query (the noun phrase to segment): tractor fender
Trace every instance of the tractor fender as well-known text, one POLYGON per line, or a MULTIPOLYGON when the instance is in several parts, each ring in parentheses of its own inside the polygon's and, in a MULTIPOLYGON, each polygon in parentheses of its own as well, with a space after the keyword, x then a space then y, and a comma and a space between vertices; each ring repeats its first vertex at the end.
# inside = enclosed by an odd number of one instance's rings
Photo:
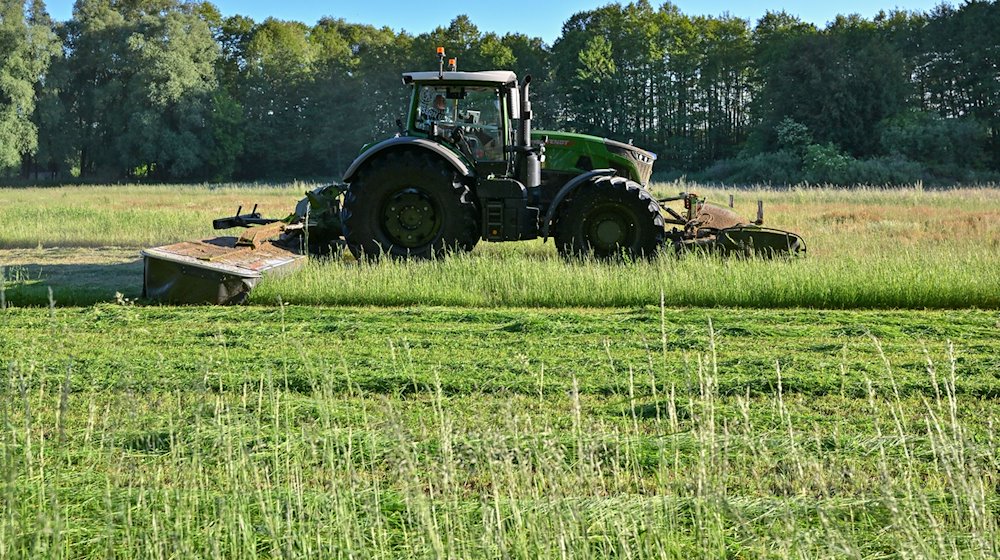
POLYGON ((559 206, 565 198, 581 185, 596 177, 603 176, 613 176, 617 172, 613 169, 597 169, 582 174, 575 177, 566 183, 557 193, 553 199, 545 216, 542 222, 542 229, 543 241, 547 241, 549 234, 550 226, 559 206))
POLYGON ((473 177, 474 173, 460 157, 450 150, 438 143, 423 138, 406 136, 399 136, 377 143, 366 150, 355 159, 345 174, 343 180, 345 182, 351 182, 359 169, 367 162, 376 156, 388 151, 402 147, 415 147, 419 149, 426 149, 439 155, 455 168, 457 172, 466 177, 473 177))

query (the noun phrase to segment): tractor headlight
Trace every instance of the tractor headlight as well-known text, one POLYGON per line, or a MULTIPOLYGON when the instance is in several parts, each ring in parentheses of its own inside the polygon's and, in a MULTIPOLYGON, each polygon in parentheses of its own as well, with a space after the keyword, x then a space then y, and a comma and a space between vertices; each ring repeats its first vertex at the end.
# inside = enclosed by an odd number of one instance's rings
POLYGON ((647 183, 652 173, 652 166, 657 156, 651 152, 648 152, 630 145, 614 141, 606 141, 606 145, 609 152, 618 156, 625 158, 633 163, 635 170, 636 180, 643 185, 647 183))

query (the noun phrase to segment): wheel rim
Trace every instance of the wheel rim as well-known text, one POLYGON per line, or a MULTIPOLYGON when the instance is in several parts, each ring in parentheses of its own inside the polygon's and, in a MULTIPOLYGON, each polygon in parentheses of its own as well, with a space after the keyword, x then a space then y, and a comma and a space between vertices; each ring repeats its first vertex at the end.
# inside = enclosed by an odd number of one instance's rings
POLYGON ((584 220, 584 231, 588 242, 595 251, 602 253, 611 252, 623 247, 630 247, 635 237, 636 227, 636 221, 632 214, 622 207, 617 205, 606 205, 593 209, 584 220))
POLYGON ((395 193, 387 199, 383 207, 382 218, 385 232, 393 244, 406 248, 416 248, 427 244, 434 240, 440 232, 442 223, 441 214, 434 200, 423 190, 416 188, 405 188, 395 193))

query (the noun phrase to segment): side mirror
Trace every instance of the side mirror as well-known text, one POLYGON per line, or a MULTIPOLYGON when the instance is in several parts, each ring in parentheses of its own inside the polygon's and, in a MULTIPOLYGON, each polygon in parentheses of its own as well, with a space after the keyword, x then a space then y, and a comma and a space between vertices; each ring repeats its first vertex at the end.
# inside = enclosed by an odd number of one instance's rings
POLYGON ((511 119, 521 119, 521 113, 520 90, 515 86, 508 87, 507 96, 507 107, 510 120, 511 119))

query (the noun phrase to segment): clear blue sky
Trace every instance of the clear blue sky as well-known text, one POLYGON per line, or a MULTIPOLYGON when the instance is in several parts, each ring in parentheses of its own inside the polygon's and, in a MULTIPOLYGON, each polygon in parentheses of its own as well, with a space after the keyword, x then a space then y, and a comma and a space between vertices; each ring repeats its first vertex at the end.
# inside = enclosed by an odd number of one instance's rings
MULTIPOLYGON (((560 35, 562 25, 573 13, 609 4, 609 0, 464 0, 445 1, 439 0, 337 0, 322 2, 287 0, 283 2, 256 0, 214 0, 215 4, 225 16, 242 14, 259 21, 269 17, 313 23, 323 16, 342 18, 350 22, 385 26, 418 34, 449 23, 457 15, 467 13, 480 30, 500 33, 515 32, 541 37, 550 44, 560 35)), ((686 15, 718 15, 725 12, 754 22, 767 11, 785 11, 823 27, 837 15, 855 13, 870 18, 880 10, 898 8, 911 11, 926 11, 943 2, 939 0, 887 0, 884 4, 876 0, 841 0, 836 2, 809 0, 675 0, 674 4, 686 15)), ((51 0, 46 2, 51 15, 58 20, 66 20, 71 17, 74 0, 51 0)), ((655 7, 662 5, 663 1, 651 0, 655 7)))

